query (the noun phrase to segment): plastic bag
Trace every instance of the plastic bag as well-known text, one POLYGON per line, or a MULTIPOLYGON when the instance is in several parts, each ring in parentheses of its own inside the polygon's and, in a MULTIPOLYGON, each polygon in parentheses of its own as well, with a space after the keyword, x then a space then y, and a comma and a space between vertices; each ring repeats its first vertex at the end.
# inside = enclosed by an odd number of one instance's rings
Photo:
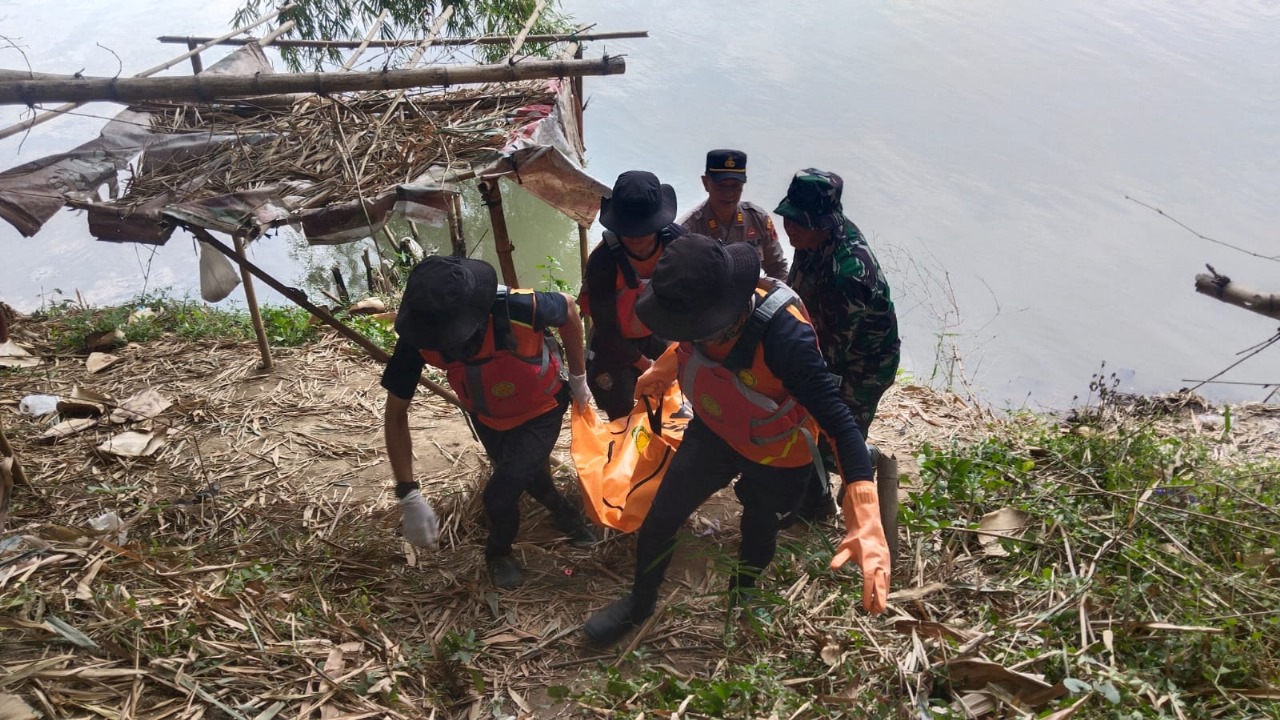
POLYGON ((236 269, 224 255, 201 242, 199 263, 201 286, 201 297, 208 302, 218 302, 226 298, 242 282, 236 269))
POLYGON ((37 417, 53 413, 57 410, 57 405, 61 398, 54 395, 41 395, 29 395, 21 399, 19 406, 20 412, 24 414, 37 417))

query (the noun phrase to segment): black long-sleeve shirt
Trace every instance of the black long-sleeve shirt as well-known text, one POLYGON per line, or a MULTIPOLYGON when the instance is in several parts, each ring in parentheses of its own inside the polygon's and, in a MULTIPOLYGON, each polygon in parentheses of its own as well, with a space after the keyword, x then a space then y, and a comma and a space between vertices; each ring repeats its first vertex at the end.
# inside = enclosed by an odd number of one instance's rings
POLYGON ((786 311, 776 313, 761 337, 765 364, 797 401, 807 410, 834 445, 844 482, 872 479, 873 473, 865 441, 848 406, 843 400, 821 354, 813 328, 786 311))

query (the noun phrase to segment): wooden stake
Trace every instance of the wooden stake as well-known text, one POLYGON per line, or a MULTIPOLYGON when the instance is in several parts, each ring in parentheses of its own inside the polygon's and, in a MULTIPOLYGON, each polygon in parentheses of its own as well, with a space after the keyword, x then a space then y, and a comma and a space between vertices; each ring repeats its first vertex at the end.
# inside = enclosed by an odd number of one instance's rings
POLYGON ((331 268, 331 272, 334 282, 336 291, 339 299, 344 307, 351 305, 351 299, 345 282, 339 266, 335 265, 331 268))
POLYGON ((513 249, 503 211, 502 197, 498 177, 481 179, 478 184, 483 200, 488 208, 504 284, 511 288, 519 288, 518 279, 513 260, 513 249))
POLYGON ((579 246, 580 254, 580 275, 585 285, 586 270, 589 253, 589 228, 585 225, 578 225, 579 246))
MULTIPOLYGON (((203 71, 203 65, 200 53, 196 52, 190 58, 193 70, 193 74, 197 75, 203 71)), ((198 44, 194 42, 188 42, 188 49, 193 51, 197 48, 198 44)))
POLYGON ((59 80, 33 80, 0 82, 0 104, 23 105, 60 101, 87 102, 99 100, 132 103, 150 100, 205 101, 235 97, 298 93, 318 94, 505 82, 584 75, 624 74, 626 65, 624 57, 606 57, 596 60, 566 60, 530 61, 512 65, 435 66, 406 70, 390 70, 382 72, 289 73, 243 76, 235 75, 147 78, 125 78, 61 76, 59 80))
POLYGON ((451 194, 448 199, 448 213, 447 213, 453 257, 467 257, 467 247, 463 231, 460 194, 451 194))
MULTIPOLYGON (((138 78, 145 78, 160 72, 190 57, 195 58, 204 50, 232 39, 237 35, 244 33, 274 19, 281 13, 294 7, 296 5, 291 3, 263 16, 248 25, 240 27, 225 35, 204 40, 192 39, 200 44, 191 48, 188 52, 162 64, 143 71, 134 76, 138 78)), ((72 102, 0 130, 0 139, 23 132, 32 127, 74 110, 80 106, 83 102, 72 102)), ((241 45, 258 41, 249 38, 241 45)))
MULTIPOLYGON (((310 302, 302 290, 286 286, 245 258, 241 257, 202 227, 190 225, 182 225, 198 239, 229 258, 238 262, 256 277, 288 299, 304 309, 314 316, 363 349, 375 360, 384 364, 390 361, 390 355, 380 347, 364 336, 335 318, 325 309, 310 302)), ((451 391, 424 377, 420 377, 418 383, 457 407, 462 408, 461 404, 451 391)))
POLYGON ((5 458, 12 458, 11 473, 14 484, 25 487, 30 487, 30 482, 23 470, 18 460, 17 456, 5 434, 2 421, 0 421, 0 459, 5 458))
POLYGON ((366 273, 367 294, 371 297, 379 293, 375 282, 375 276, 367 247, 362 252, 362 260, 366 273))
POLYGON ((257 340, 262 360, 260 369, 270 372, 273 368, 273 361, 270 348, 256 297, 252 276, 246 267, 247 263, 245 252, 245 241, 243 236, 237 232, 234 237, 237 260, 240 264, 243 287, 253 326, 257 340))

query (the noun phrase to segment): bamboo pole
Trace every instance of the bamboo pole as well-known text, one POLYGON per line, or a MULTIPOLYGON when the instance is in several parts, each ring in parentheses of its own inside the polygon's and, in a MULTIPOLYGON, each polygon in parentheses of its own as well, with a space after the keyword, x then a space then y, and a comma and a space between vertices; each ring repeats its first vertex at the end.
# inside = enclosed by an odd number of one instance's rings
POLYGON ((246 245, 244 236, 236 232, 234 239, 236 254, 236 259, 240 264, 241 275, 245 295, 262 360, 260 368, 264 371, 270 372, 273 368, 273 360, 256 295, 252 276, 246 267, 247 260, 245 252, 246 245))
POLYGON ((358 59, 368 47, 370 43, 385 21, 390 12, 389 9, 384 8, 380 14, 371 25, 364 38, 355 50, 342 65, 342 69, 346 71, 350 70, 358 59))
MULTIPOLYGON (((199 44, 184 54, 162 64, 143 71, 133 77, 137 78, 145 78, 169 68, 185 59, 198 56, 200 52, 232 39, 237 35, 247 32, 275 18, 281 13, 294 7, 296 5, 291 3, 263 16, 248 25, 243 26, 216 38, 208 38, 203 41, 192 38, 199 44)), ((46 112, 0 130, 0 140, 22 132, 32 127, 74 110, 85 102, 78 101, 65 104, 46 112)), ((257 41, 249 38, 244 44, 257 41)))
POLYGON ((589 230, 586 225, 578 224, 578 231, 580 258, 580 276, 583 280, 585 286, 586 269, 589 253, 589 230))
MULTIPOLYGON (((199 240, 234 261, 240 262, 242 266, 267 285, 314 316, 363 349, 375 360, 384 364, 390 361, 390 355, 363 335, 336 319, 326 309, 316 306, 308 300, 306 294, 300 289, 286 286, 248 260, 237 256, 235 252, 203 228, 192 225, 182 225, 199 240)), ((420 377, 418 383, 450 403, 465 410, 454 394, 446 388, 424 377, 420 377)))
POLYGON ((98 78, 68 76, 56 81, 21 81, 0 83, 0 104, 32 104, 59 101, 109 101, 132 103, 150 100, 210 101, 222 98, 297 93, 331 93, 506 82, 545 78, 621 74, 625 72, 625 58, 607 56, 597 60, 569 60, 533 61, 510 65, 438 66, 409 70, 392 70, 381 72, 356 72, 277 74, 246 76, 231 75, 151 78, 98 78))
POLYGON ((513 248, 510 239, 503 209, 502 196, 498 177, 479 179, 478 184, 484 203, 488 208, 504 284, 512 288, 520 287, 513 260, 513 248))
POLYGON ((521 30, 513 40, 511 50, 500 62, 515 63, 515 57, 523 46, 530 31, 542 14, 546 6, 545 0, 537 0, 534 8, 527 19, 521 30))
MULTIPOLYGON (((577 41, 581 42, 618 39, 648 38, 648 31, 620 31, 614 32, 581 34, 571 33, 526 35, 525 43, 577 41)), ((361 45, 364 41, 348 40, 322 40, 286 39, 275 42, 276 47, 299 48, 317 48, 350 49, 361 45)), ((477 44, 510 44, 513 40, 513 35, 470 38, 439 38, 434 41, 434 45, 451 46, 463 46, 477 44)), ((399 47, 409 47, 420 43, 422 39, 398 39, 394 40, 370 40, 367 46, 376 48, 399 47)), ((211 42, 214 38, 195 36, 161 36, 156 39, 162 43, 173 44, 200 43, 211 42)), ((236 38, 232 37, 214 43, 221 45, 243 45, 255 42, 253 38, 236 38)))
POLYGON ((1195 288, 1197 292, 1213 297, 1225 303, 1237 306, 1269 318, 1280 320, 1280 294, 1265 294, 1240 285, 1215 272, 1211 274, 1198 274, 1195 278, 1195 288))

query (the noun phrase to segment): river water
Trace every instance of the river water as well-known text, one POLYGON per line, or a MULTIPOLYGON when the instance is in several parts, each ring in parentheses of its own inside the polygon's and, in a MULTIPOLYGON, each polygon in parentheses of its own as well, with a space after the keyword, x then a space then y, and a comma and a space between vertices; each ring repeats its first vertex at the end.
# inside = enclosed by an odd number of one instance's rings
MULTIPOLYGON (((886 268, 897 299, 907 367, 916 377, 954 384, 962 370, 973 391, 1001 406, 1062 407, 1084 394, 1104 361, 1126 389, 1158 393, 1209 377, 1276 332, 1276 323, 1194 293, 1192 279, 1208 263, 1240 282, 1264 291, 1280 291, 1280 265, 1198 237, 1196 233, 1267 256, 1280 254, 1273 231, 1280 191, 1280 12, 1274 2, 1141 2, 1130 0, 785 4, 761 1, 606 3, 567 0, 564 9, 601 30, 649 29, 650 38, 594 44, 589 52, 628 55, 626 75, 586 80, 588 169, 607 183, 627 168, 650 169, 675 187, 683 208, 699 201, 703 153, 713 147, 736 147, 750 154, 746 198, 771 210, 796 168, 816 166, 844 175, 846 209, 867 235, 886 268)), ((158 34, 216 35, 225 29, 237 2, 163 3, 155 0, 34 3, 0 0, 0 34, 20 42, 36 71, 115 74, 118 53, 128 73, 168 60, 182 48, 153 41, 158 34)), ((177 236, 161 249, 94 242, 80 217, 64 211, 32 240, 0 226, 0 299, 28 310, 79 291, 90 302, 122 301, 146 287, 197 293, 196 260, 190 241, 177 236)), ((508 210, 521 276, 533 283, 556 277, 576 284, 577 240, 572 225, 532 199, 512 192, 508 210)), ((35 129, 27 138, 0 139, 0 168, 69 148, 90 137, 115 108, 101 104, 35 129)), ((301 285, 350 256, 302 247, 285 235, 257 244, 254 259, 282 279, 301 285)), ((1280 383, 1274 348, 1242 364, 1223 380, 1280 383)), ((1220 400, 1261 399, 1266 391, 1241 385, 1211 385, 1201 391, 1220 400)), ((0 67, 22 67, 14 50, 0 50, 0 67)), ((0 125, 18 120, 18 108, 0 108, 0 125)), ((479 213, 473 213, 472 242, 485 236, 479 213)))

